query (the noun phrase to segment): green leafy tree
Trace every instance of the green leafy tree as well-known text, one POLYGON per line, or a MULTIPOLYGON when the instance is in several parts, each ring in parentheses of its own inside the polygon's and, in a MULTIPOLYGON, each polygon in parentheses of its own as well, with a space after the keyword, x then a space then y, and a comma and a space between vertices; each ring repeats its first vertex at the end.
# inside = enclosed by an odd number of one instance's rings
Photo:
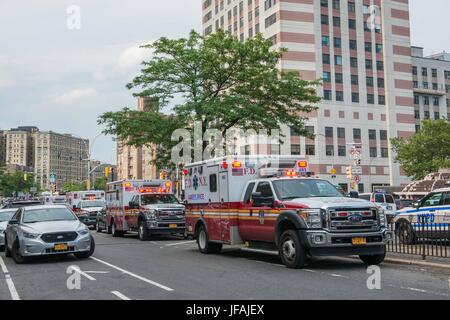
POLYGON ((93 187, 96 190, 105 190, 107 181, 107 178, 105 177, 98 177, 100 178, 96 178, 94 182, 93 187))
POLYGON ((391 140, 392 145, 394 150, 397 154, 396 160, 403 168, 408 176, 414 179, 423 179, 427 174, 435 172, 443 168, 450 168, 450 122, 444 119, 439 120, 427 120, 423 121, 420 131, 408 139, 396 138, 391 140))
POLYGON ((177 143, 170 140, 173 130, 181 128, 192 129, 194 122, 201 121, 203 133, 208 129, 217 129, 225 135, 226 130, 232 128, 261 130, 280 129, 280 124, 287 124, 302 135, 309 136, 304 126, 305 117, 299 114, 312 112, 320 100, 316 93, 316 88, 321 81, 304 81, 297 72, 279 73, 278 64, 286 50, 272 50, 273 43, 259 35, 242 42, 228 32, 221 31, 204 37, 193 31, 188 37, 174 40, 163 38, 142 47, 153 51, 153 59, 144 63, 141 72, 127 87, 138 91, 135 96, 150 98, 159 102, 144 112, 130 110, 126 108, 118 112, 108 112, 99 117, 99 123, 106 126, 105 133, 115 135, 121 140, 136 146, 158 146, 153 148, 158 156, 156 163, 160 168, 169 163, 171 148, 177 143), (169 109, 180 97, 183 101, 169 109))
POLYGON ((0 174, 0 189, 1 193, 5 196, 19 196, 20 193, 29 194, 31 188, 36 186, 34 180, 34 175, 30 173, 25 173, 21 171, 17 171, 10 173, 4 172, 0 174))
POLYGON ((62 192, 66 192, 81 191, 86 190, 86 187, 84 183, 74 182, 68 182, 64 184, 61 190, 62 192))

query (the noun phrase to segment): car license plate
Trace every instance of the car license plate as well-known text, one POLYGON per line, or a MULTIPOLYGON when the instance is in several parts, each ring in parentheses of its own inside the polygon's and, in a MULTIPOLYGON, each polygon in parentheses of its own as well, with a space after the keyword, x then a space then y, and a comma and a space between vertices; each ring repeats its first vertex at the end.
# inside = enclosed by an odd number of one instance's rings
POLYGON ((170 223, 169 228, 177 228, 177 224, 171 224, 170 223))
POLYGON ((352 240, 352 244, 355 245, 363 245, 367 244, 367 240, 368 239, 364 238, 358 237, 360 238, 353 238, 352 240))
POLYGON ((67 251, 68 249, 68 245, 66 244, 57 244, 54 246, 54 250, 57 251, 67 251))
POLYGON ((392 206, 387 206, 386 210, 392 210, 393 209, 392 206))

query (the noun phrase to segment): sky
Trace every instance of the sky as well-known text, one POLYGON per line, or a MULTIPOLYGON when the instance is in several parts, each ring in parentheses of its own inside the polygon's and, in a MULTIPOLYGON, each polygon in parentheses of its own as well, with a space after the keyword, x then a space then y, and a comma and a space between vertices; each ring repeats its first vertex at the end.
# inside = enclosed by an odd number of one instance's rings
MULTIPOLYGON (((69 133, 93 140, 104 129, 96 124, 98 116, 107 111, 117 111, 125 107, 136 108, 136 100, 125 86, 139 73, 141 62, 151 56, 148 50, 140 49, 139 46, 164 36, 174 38, 186 36, 191 29, 201 30, 201 0, 129 0, 125 1, 85 0, 0 0, 0 129, 6 130, 17 126, 34 125, 45 131, 50 130, 61 133, 69 133)), ((446 36, 450 25, 447 17, 450 10, 450 0, 410 0, 412 44, 424 47, 427 54, 444 51, 450 52, 450 37, 446 36)), ((110 136, 100 136, 92 146, 92 158, 115 164, 115 143, 110 136)))

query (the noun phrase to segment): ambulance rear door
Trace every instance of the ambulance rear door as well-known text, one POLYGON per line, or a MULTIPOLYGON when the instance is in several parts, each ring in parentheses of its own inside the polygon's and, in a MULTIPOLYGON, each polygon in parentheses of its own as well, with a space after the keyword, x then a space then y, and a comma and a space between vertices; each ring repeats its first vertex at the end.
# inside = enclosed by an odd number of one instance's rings
POLYGON ((219 195, 221 206, 220 226, 221 236, 221 240, 225 243, 230 243, 230 222, 231 216, 237 214, 237 207, 229 204, 229 181, 228 169, 223 169, 219 171, 218 179, 218 183, 219 195), (235 210, 233 213, 233 208, 235 210))

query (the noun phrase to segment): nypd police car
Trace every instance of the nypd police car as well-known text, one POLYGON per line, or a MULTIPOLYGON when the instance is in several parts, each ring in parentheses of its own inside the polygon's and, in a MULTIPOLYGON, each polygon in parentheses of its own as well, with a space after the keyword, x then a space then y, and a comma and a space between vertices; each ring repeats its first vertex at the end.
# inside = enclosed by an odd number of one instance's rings
POLYGON ((402 243, 407 244, 415 244, 418 238, 433 239, 450 239, 450 188, 441 189, 435 190, 420 200, 414 203, 413 206, 397 211, 396 215, 394 219, 396 233, 402 243))

